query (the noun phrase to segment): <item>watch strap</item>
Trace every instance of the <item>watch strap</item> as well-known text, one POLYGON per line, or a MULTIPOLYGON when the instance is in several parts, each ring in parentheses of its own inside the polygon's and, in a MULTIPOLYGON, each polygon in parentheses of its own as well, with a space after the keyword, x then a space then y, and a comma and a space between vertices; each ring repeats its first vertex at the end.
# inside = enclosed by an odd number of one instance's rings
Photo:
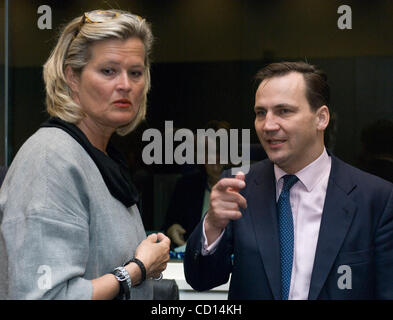
POLYGON ((118 281, 120 285, 120 289, 117 298, 123 300, 129 300, 130 298, 130 294, 132 283, 131 284, 131 279, 128 272, 127 271, 124 267, 116 267, 112 272, 113 276, 114 274, 115 276, 118 281))

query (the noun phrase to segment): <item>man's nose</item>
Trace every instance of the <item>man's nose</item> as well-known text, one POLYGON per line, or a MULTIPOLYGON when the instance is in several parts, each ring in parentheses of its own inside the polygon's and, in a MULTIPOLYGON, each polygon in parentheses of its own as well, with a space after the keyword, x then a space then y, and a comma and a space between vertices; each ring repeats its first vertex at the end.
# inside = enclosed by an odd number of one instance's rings
POLYGON ((265 117, 265 119, 263 125, 263 130, 268 131, 274 131, 279 130, 279 125, 275 116, 270 112, 268 112, 265 117))

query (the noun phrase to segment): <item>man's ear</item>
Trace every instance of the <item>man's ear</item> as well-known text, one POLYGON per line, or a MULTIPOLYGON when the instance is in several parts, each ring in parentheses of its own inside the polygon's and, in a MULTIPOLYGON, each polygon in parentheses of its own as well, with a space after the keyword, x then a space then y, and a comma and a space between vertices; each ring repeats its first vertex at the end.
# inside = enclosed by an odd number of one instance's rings
POLYGON ((325 130, 329 123, 330 117, 330 115, 328 107, 325 105, 323 105, 316 111, 317 115, 316 119, 317 123, 317 129, 323 131, 325 130))
POLYGON ((65 75, 68 86, 69 86, 73 93, 77 93, 79 88, 79 78, 77 74, 72 70, 71 66, 68 65, 65 70, 65 75))

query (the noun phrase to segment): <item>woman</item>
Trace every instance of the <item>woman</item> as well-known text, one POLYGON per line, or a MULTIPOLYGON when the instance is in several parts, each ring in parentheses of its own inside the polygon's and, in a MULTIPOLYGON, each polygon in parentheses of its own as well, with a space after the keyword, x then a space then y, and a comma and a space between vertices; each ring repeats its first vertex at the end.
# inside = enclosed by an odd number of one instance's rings
POLYGON ((0 210, 3 214, 1 229, 7 251, 9 278, 8 294, 11 299, 152 299, 153 293, 152 278, 159 278, 169 259, 170 240, 161 233, 146 236, 136 204, 137 196, 122 161, 110 142, 110 137, 115 131, 122 136, 132 131, 145 116, 147 93, 150 85, 149 56, 153 39, 150 28, 144 19, 130 13, 114 10, 95 10, 73 20, 64 29, 53 52, 44 66, 47 110, 52 117, 21 147, 8 172, 0 196, 0 210))

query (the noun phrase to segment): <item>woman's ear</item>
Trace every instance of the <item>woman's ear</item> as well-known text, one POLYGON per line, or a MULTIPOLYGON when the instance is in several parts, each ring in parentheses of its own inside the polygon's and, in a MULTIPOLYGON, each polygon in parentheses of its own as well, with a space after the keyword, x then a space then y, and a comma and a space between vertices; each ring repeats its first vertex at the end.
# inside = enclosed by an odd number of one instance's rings
POLYGON ((73 93, 78 93, 79 85, 79 78, 70 66, 68 65, 65 70, 65 75, 68 86, 69 86, 73 93))
POLYGON ((328 125, 329 124, 330 116, 329 110, 327 106, 326 105, 322 105, 317 111, 317 118, 316 116, 317 122, 317 129, 321 131, 324 131, 328 125))

